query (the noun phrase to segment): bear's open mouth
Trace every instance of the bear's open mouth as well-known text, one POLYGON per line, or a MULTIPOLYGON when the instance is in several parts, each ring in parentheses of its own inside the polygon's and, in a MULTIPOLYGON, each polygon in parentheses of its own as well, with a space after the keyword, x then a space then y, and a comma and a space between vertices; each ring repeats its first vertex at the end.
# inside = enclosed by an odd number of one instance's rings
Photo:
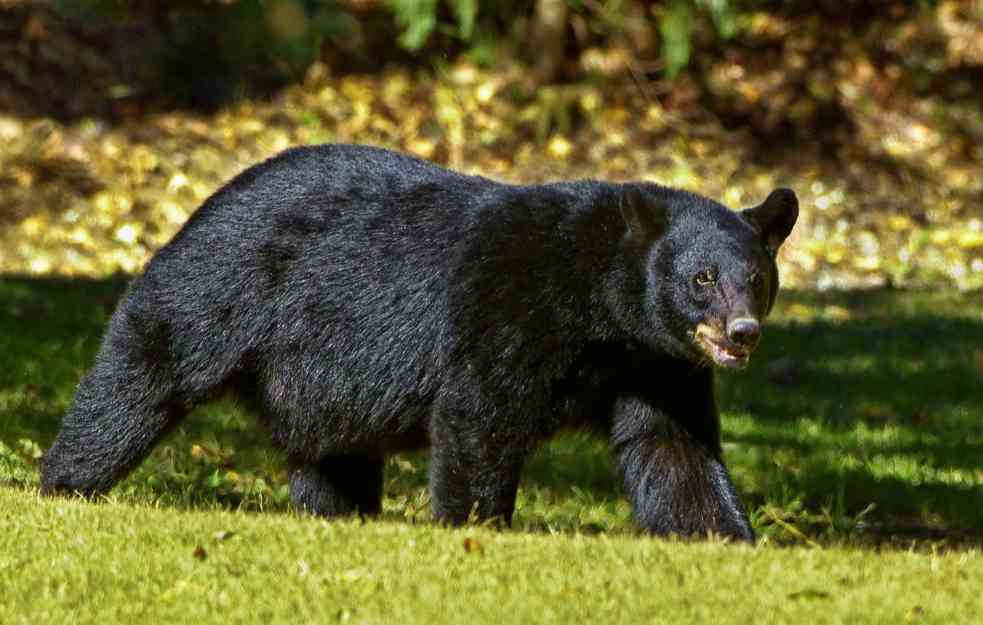
POLYGON ((694 333, 695 342, 712 361, 719 366, 730 368, 743 368, 748 364, 751 350, 733 343, 726 338, 723 333, 706 324, 700 323, 694 333))

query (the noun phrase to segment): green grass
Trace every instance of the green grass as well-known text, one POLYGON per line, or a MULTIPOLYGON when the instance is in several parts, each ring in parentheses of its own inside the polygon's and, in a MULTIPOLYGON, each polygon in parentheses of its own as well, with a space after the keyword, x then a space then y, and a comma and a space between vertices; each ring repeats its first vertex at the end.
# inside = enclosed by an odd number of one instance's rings
POLYGON ((875 554, 853 549, 756 549, 710 543, 692 545, 627 536, 548 535, 470 528, 450 530, 398 522, 325 522, 282 514, 255 514, 43 499, 22 491, 0 489, 0 622, 10 625, 48 623, 603 623, 823 624, 888 623, 969 624, 982 606, 978 593, 983 581, 983 557, 978 551, 937 555, 899 551, 875 554))
POLYGON ((394 457, 387 468, 387 496, 381 521, 324 523, 289 513, 283 462, 252 418, 228 399, 198 409, 102 504, 37 498, 37 456, 52 440, 80 376, 89 365, 124 281, 3 279, 0 287, 0 623, 186 620, 190 622, 491 622, 506 616, 513 622, 967 623, 982 610, 983 538, 983 294, 915 292, 783 293, 751 368, 720 377, 726 459, 763 542, 759 549, 653 540, 636 532, 604 441, 567 434, 548 445, 527 464, 513 530, 497 533, 482 528, 442 529, 429 524, 425 453, 394 457))

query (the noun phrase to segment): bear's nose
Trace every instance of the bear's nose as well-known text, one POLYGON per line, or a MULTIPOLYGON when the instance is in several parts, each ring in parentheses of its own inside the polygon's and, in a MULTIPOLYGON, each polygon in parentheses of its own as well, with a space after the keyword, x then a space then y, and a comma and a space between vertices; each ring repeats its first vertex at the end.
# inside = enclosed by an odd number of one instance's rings
POLYGON ((727 333, 729 340, 738 345, 745 347, 754 347, 760 337, 760 326, 757 320, 753 318, 743 317, 730 320, 727 325, 727 333))

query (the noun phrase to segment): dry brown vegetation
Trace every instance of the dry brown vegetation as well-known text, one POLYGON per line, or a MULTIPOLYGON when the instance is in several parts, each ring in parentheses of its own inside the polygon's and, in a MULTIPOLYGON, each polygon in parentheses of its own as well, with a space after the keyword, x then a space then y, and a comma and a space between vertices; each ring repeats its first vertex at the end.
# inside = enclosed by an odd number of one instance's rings
POLYGON ((108 48, 106 34, 72 26, 44 7, 12 2, 0 15, 0 272, 97 276, 137 270, 205 198, 239 170, 288 146, 316 142, 360 142, 401 149, 461 170, 521 183, 561 178, 646 179, 700 191, 736 207, 758 201, 776 184, 798 190, 804 214, 782 259, 785 283, 798 286, 950 285, 966 290, 983 287, 983 7, 980 2, 945 1, 920 10, 895 1, 882 14, 851 20, 849 15, 746 13, 731 44, 695 48, 692 66, 672 80, 646 71, 644 35, 613 38, 606 47, 586 45, 570 62, 578 66, 578 80, 545 85, 520 63, 502 59, 489 67, 458 60, 395 64, 371 73, 343 73, 344 66, 313 63, 303 79, 262 97, 229 102, 212 112, 175 107, 121 80, 120 56, 108 48))

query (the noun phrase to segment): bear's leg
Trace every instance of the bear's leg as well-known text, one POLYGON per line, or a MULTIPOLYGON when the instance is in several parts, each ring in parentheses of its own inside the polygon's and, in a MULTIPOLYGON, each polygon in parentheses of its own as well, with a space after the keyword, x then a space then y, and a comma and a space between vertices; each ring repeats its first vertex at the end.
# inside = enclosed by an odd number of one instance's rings
POLYGON ((342 516, 358 513, 362 515, 375 515, 381 512, 384 461, 381 457, 361 456, 332 456, 313 463, 292 462, 293 468, 290 475, 291 498, 293 506, 297 511, 325 517, 342 516))
MULTIPOLYGON (((675 534, 683 536, 705 536, 709 532, 753 543, 755 536, 723 462, 719 442, 719 428, 716 413, 697 410, 685 415, 674 415, 673 411, 638 398, 626 398, 617 402, 613 438, 613 443, 637 521, 644 527, 657 534, 675 534)), ((712 398, 708 403, 712 409, 712 398)))
POLYGON ((494 520, 506 526, 511 524, 524 454, 519 444, 502 435, 494 435, 457 427, 436 417, 431 424, 431 451, 430 489, 434 516, 440 521, 456 525, 464 524, 474 515, 475 521, 494 520))

